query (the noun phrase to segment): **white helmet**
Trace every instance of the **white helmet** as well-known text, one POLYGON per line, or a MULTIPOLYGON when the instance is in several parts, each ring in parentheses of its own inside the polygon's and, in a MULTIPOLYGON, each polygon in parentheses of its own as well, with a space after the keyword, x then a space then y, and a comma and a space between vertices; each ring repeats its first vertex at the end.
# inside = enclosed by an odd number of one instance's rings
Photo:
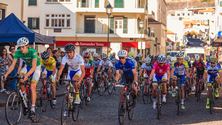
POLYGON ((133 60, 135 59, 131 56, 130 56, 127 58, 133 60))
POLYGON ((189 60, 190 62, 190 57, 189 56, 185 56, 184 59, 185 60, 188 62, 189 60))
POLYGON ((29 42, 28 38, 24 37, 21 37, 21 38, 17 40, 17 46, 22 47, 20 46, 25 46, 29 44, 29 42))
POLYGON ((128 53, 127 52, 126 50, 120 50, 118 53, 118 57, 126 57, 128 53))
POLYGON ((143 56, 140 52, 137 56, 142 57, 143 56))
POLYGON ((157 61, 160 63, 165 63, 166 61, 166 56, 162 54, 160 54, 159 56, 158 54, 157 61))
POLYGON ((107 54, 104 54, 103 52, 102 57, 104 59, 108 58, 107 54))
POLYGON ((96 53, 92 56, 94 57, 98 57, 98 54, 96 53))
POLYGON ((200 56, 198 55, 196 55, 195 58, 196 61, 199 61, 200 60, 200 56))
POLYGON ((148 57, 146 58, 145 59, 145 63, 150 63, 151 61, 152 60, 148 57))

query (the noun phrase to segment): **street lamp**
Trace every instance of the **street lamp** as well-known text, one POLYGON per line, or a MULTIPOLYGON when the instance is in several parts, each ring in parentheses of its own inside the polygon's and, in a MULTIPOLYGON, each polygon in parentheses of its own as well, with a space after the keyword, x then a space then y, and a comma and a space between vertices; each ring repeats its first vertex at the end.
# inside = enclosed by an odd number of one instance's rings
POLYGON ((109 45, 109 35, 110 31, 109 26, 109 20, 110 16, 112 13, 113 8, 112 7, 110 4, 110 2, 106 7, 106 12, 108 16, 108 29, 107 42, 107 55, 108 57, 108 53, 109 49, 108 51, 109 45))
POLYGON ((154 32, 154 28, 152 26, 151 31, 152 38, 151 49, 151 55, 153 55, 153 38, 154 32))
POLYGON ((144 24, 142 20, 139 22, 139 26, 141 31, 141 46, 140 53, 142 53, 142 31, 144 24))

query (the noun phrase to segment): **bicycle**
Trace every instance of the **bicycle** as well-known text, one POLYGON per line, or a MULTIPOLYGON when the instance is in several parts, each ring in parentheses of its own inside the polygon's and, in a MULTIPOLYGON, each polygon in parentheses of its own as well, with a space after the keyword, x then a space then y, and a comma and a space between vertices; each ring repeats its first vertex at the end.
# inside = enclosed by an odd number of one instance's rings
POLYGON ((190 79, 185 81, 184 90, 185 99, 187 99, 187 98, 191 92, 191 89, 189 85, 190 81, 190 79), (188 81, 188 82, 187 83, 187 81, 188 81))
POLYGON ((67 118, 68 117, 70 117, 70 112, 72 112, 72 118, 74 122, 77 121, 79 114, 80 105, 78 104, 74 104, 75 100, 76 100, 76 96, 74 91, 74 87, 71 82, 79 82, 75 80, 72 80, 60 79, 60 81, 66 81, 68 82, 67 91, 66 90, 62 105, 61 116, 61 125, 65 125, 67 118))
POLYGON ((100 77, 97 77, 97 82, 98 80, 97 84, 98 82, 98 94, 101 96, 104 94, 107 89, 108 89, 108 93, 111 94, 113 91, 113 84, 109 82, 108 78, 108 74, 106 72, 102 71, 103 72, 98 72, 98 76, 100 77))
POLYGON ((53 102, 52 98, 53 100, 53 95, 52 91, 51 87, 52 88, 50 84, 51 84, 52 81, 48 78, 47 78, 41 77, 43 78, 39 78, 42 79, 44 81, 42 86, 40 90, 40 92, 42 100, 42 108, 43 112, 45 112, 47 108, 48 104, 48 100, 50 103, 50 105, 53 110, 54 108, 53 104, 52 100, 53 102))
POLYGON ((151 103, 153 101, 152 90, 152 86, 153 85, 149 84, 148 79, 148 77, 144 77, 144 81, 142 83, 142 87, 143 85, 142 90, 142 97, 144 104, 147 104, 149 99, 150 99, 151 103))
POLYGON ((218 84, 218 83, 214 78, 212 84, 211 82, 210 96, 210 101, 209 99, 210 105, 210 113, 211 115, 213 111, 213 107, 215 99, 214 100, 215 96, 214 98, 216 91, 216 84, 218 84))
POLYGON ((196 81, 199 81, 195 84, 197 84, 197 89, 196 87, 197 90, 197 94, 196 92, 197 96, 197 101, 201 100, 200 99, 201 93, 203 90, 204 86, 202 78, 203 78, 201 74, 200 76, 196 78, 196 81))
POLYGON ((118 118, 120 125, 124 125, 123 124, 125 120, 126 114, 127 111, 128 113, 128 119, 131 120, 133 116, 134 111, 133 100, 133 94, 132 90, 133 91, 130 84, 125 84, 124 87, 124 91, 123 91, 119 100, 118 114, 118 118), (121 121, 121 117, 123 116, 123 118, 121 121))
MULTIPOLYGON (((82 109, 84 102, 85 100, 85 105, 89 104, 88 103, 87 99, 88 95, 88 85, 91 81, 89 78, 85 77, 84 77, 83 81, 80 85, 80 94, 81 104, 80 105, 82 109)), ((92 98, 92 91, 90 95, 92 98)))
MULTIPOLYGON (((23 97, 23 93, 21 89, 19 87, 19 81, 20 79, 24 79, 24 77, 21 77, 16 76, 12 77, 7 77, 13 79, 17 79, 18 83, 17 81, 16 87, 16 91, 13 91, 8 97, 6 101, 5 108, 5 113, 7 122, 11 125, 18 124, 21 118, 22 111, 23 109, 23 115, 25 116, 30 112, 32 103, 31 102, 31 96, 30 85, 31 77, 29 77, 27 81, 24 82, 25 87, 25 91, 27 96, 26 98, 23 97), (18 118, 14 118, 13 116, 18 116, 18 118), (16 115, 16 111, 18 111, 18 115, 16 115), (12 114, 12 116, 9 115, 12 114)), ((42 101, 41 96, 38 91, 36 93, 37 95, 35 107, 35 116, 30 120, 34 123, 36 123, 41 119, 42 115, 42 101)))
MULTIPOLYGON (((157 118, 160 119, 161 112, 162 102, 162 95, 163 97, 162 92, 163 91, 162 88, 163 88, 162 83, 166 83, 167 85, 167 81, 164 81, 161 80, 157 81, 152 81, 152 83, 158 83, 159 84, 157 90, 157 104, 156 102, 157 108, 157 118)), ((168 99, 167 96, 168 95, 166 92, 166 99, 168 99)))

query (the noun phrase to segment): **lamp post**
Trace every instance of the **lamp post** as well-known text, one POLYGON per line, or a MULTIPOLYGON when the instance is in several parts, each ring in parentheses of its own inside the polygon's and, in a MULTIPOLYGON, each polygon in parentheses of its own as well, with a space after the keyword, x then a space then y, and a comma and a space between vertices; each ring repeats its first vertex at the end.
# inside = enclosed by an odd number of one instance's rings
POLYGON ((154 28, 152 26, 151 31, 152 38, 151 49, 151 55, 153 55, 153 40, 154 28))
POLYGON ((139 22, 139 26, 141 31, 141 46, 140 53, 142 53, 142 32, 143 26, 144 24, 142 20, 139 22))
POLYGON ((112 7, 109 3, 106 7, 106 12, 108 16, 108 29, 107 42, 107 55, 108 57, 108 52, 109 50, 108 51, 109 47, 109 35, 110 31, 109 26, 109 20, 110 16, 112 13, 113 8, 112 7))
POLYGON ((157 54, 157 44, 158 38, 157 37, 155 38, 156 44, 156 56, 157 54))

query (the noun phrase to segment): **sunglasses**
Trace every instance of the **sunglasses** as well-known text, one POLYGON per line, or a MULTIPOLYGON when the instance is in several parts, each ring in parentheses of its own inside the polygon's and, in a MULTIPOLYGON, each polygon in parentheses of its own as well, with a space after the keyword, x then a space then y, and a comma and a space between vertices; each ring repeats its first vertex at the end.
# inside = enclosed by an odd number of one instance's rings
POLYGON ((1 51, 4 52, 8 52, 6 51, 1 51))
POLYGON ((11 48, 11 50, 15 50, 15 48, 11 48))
POLYGON ((212 63, 210 64, 216 64, 214 63, 210 62, 212 63))
POLYGON ((103 58, 103 60, 106 59, 108 58, 103 58))
POLYGON ((119 59, 125 59, 125 57, 119 57, 119 59))
POLYGON ((86 58, 90 58, 88 57, 83 57, 86 58))

